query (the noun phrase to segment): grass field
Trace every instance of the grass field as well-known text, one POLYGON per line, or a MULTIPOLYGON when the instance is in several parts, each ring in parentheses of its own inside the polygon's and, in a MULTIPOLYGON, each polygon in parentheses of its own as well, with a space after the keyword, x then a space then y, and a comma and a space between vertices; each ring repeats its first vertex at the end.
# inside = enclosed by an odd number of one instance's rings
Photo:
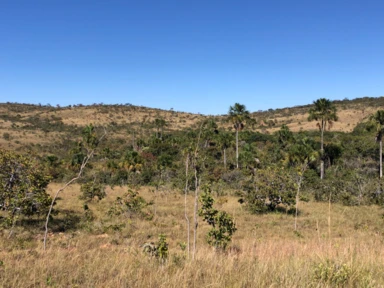
MULTIPOLYGON (((151 221, 133 217, 110 217, 105 214, 116 197, 126 192, 127 187, 108 188, 106 199, 88 205, 95 215, 92 221, 84 221, 83 201, 78 199, 79 185, 73 185, 62 193, 56 207, 59 213, 51 224, 52 230, 49 235, 47 251, 43 251, 43 235, 42 222, 32 224, 28 227, 17 226, 10 238, 8 230, 3 230, 0 242, 0 287, 338 287, 384 287, 384 276, 383 209, 376 206, 347 207, 339 205, 332 205, 330 211, 327 203, 299 202, 298 232, 294 232, 294 216, 283 212, 263 215, 251 215, 237 201, 237 197, 225 196, 216 198, 217 208, 225 210, 234 216, 238 230, 227 252, 217 252, 205 242, 205 235, 209 228, 203 221, 199 221, 197 248, 195 260, 189 259, 186 250, 182 249, 186 241, 186 224, 184 216, 184 196, 178 192, 160 191, 156 192, 151 188, 141 188, 140 193, 147 201, 152 200, 155 204, 148 207, 155 215, 151 221), (142 245, 147 242, 156 242, 160 233, 166 234, 169 245, 169 260, 163 264, 142 252, 142 245)), ((192 222, 193 197, 188 195, 188 215, 192 222)), ((59 184, 50 184, 48 191, 52 193, 57 190, 59 184)))

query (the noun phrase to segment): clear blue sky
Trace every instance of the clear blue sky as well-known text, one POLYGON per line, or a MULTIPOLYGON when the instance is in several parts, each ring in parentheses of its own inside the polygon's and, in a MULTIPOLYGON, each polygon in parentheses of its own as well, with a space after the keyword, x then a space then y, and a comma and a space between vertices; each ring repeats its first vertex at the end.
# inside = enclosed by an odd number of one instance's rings
POLYGON ((384 1, 294 0, 235 1, 217 0, 152 0, 122 1, 88 0, 0 0, 0 102, 38 103, 56 105, 104 103, 128 103, 158 108, 209 114, 226 114, 230 105, 239 102, 252 111, 306 104, 321 97, 336 99, 384 96, 384 1))

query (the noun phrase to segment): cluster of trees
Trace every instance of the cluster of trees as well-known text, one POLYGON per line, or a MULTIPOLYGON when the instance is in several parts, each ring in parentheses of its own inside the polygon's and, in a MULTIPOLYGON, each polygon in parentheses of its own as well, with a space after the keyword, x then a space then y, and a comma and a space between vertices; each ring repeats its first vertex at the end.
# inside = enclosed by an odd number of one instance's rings
MULTIPOLYGON (((161 118, 153 120, 156 132, 138 135, 132 134, 125 139, 110 137, 100 140, 104 130, 89 125, 81 131, 82 140, 66 139, 59 143, 53 143, 49 153, 43 153, 38 160, 3 150, 0 151, 0 174, 1 180, 0 201, 1 209, 8 212, 12 220, 15 215, 31 215, 35 213, 46 213, 54 201, 44 192, 49 181, 67 182, 76 179, 82 183, 82 198, 87 201, 105 196, 104 185, 151 185, 158 189, 177 189, 187 194, 198 191, 200 185, 209 185, 210 192, 203 194, 206 207, 204 217, 213 228, 211 236, 220 235, 220 242, 215 238, 208 240, 216 246, 224 247, 235 229, 229 216, 212 208, 211 193, 221 195, 234 192, 252 213, 263 213, 282 208, 297 213, 299 201, 327 201, 332 193, 332 200, 351 205, 382 203, 382 140, 384 128, 384 111, 379 110, 366 122, 358 125, 352 133, 330 132, 333 122, 338 120, 336 108, 330 100, 322 98, 314 102, 308 113, 308 121, 316 121, 319 131, 302 131, 294 134, 285 124, 275 134, 262 134, 251 129, 255 121, 244 105, 237 103, 230 107, 227 119, 233 126, 232 131, 220 128, 214 117, 206 119, 197 126, 178 131, 164 132, 167 122, 161 118), (219 223, 225 222, 227 226, 221 230, 219 223), (379 147, 372 141, 374 135, 379 147)), ((128 194, 116 202, 116 212, 133 204, 147 205, 134 195, 128 194)))

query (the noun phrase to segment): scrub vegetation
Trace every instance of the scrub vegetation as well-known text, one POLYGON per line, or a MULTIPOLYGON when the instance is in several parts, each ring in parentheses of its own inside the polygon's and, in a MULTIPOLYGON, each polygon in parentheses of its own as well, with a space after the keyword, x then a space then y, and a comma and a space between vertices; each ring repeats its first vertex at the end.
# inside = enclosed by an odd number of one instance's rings
POLYGON ((207 116, 137 107, 129 104, 58 107, 9 103, 0 105, 0 196, 0 286, 7 287, 277 287, 384 287, 384 278, 382 274, 384 244, 384 199, 382 173, 382 146, 384 98, 362 98, 353 100, 335 101, 320 99, 306 106, 249 113, 244 104, 236 103, 229 107, 227 115, 207 116))

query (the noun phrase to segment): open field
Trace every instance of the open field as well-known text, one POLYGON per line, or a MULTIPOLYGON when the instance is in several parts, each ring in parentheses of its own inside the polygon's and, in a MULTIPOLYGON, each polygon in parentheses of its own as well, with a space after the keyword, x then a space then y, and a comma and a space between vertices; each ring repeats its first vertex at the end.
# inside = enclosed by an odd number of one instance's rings
MULTIPOLYGON (((0 245, 0 286, 5 287, 331 287, 335 286, 352 287, 383 287, 384 247, 383 209, 377 206, 347 207, 332 203, 330 212, 327 203, 299 202, 298 232, 294 232, 294 216, 283 212, 261 215, 251 215, 237 201, 237 197, 225 196, 216 198, 217 207, 234 215, 238 230, 234 235, 230 248, 227 253, 215 252, 204 240, 208 227, 200 218, 196 256, 196 260, 188 259, 186 251, 181 249, 182 243, 186 242, 186 226, 184 216, 184 196, 176 191, 155 191, 151 188, 141 187, 140 194, 148 201, 153 199, 154 205, 148 207, 155 215, 151 221, 134 217, 111 218, 105 214, 116 197, 126 192, 127 187, 108 188, 106 199, 88 204, 95 217, 90 223, 84 220, 83 202, 78 199, 79 185, 73 185, 62 193, 56 207, 59 213, 51 227, 55 230, 49 234, 48 249, 44 253, 42 243, 43 233, 41 222, 38 229, 17 227, 13 235, 8 240, 9 230, 3 230, 0 245), (143 253, 141 247, 145 242, 156 241, 159 233, 166 234, 170 253, 167 262, 163 264, 143 253)), ((190 194, 187 199, 189 217, 192 222, 193 198, 190 194)), ((48 189, 51 194, 58 189, 59 184, 51 184, 48 189)))

